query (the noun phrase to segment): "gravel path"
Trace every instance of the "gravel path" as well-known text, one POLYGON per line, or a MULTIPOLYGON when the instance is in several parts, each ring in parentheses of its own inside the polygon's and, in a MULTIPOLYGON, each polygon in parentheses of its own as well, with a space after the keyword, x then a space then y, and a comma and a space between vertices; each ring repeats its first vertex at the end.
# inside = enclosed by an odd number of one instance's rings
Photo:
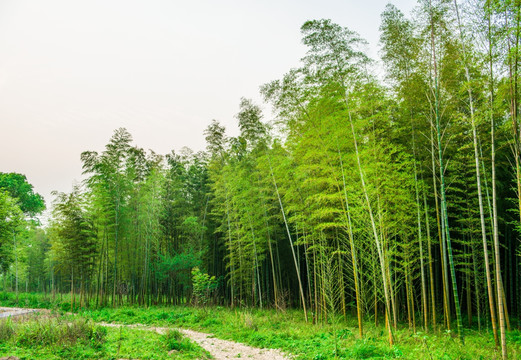
MULTIPOLYGON (((217 360, 244 358, 254 360, 287 360, 291 358, 278 350, 270 349, 261 349, 230 341, 215 338, 213 335, 196 331, 183 329, 176 329, 179 331, 206 350, 217 360)), ((141 325, 125 325, 102 323, 100 325, 111 327, 118 327, 123 326, 136 328, 140 328, 146 330, 155 331, 160 334, 163 334, 167 331, 174 328, 156 327, 148 327, 141 325)))
POLYGON ((37 312, 40 310, 38 309, 17 308, 5 307, 0 307, 0 318, 13 317, 17 316, 21 316, 37 312))

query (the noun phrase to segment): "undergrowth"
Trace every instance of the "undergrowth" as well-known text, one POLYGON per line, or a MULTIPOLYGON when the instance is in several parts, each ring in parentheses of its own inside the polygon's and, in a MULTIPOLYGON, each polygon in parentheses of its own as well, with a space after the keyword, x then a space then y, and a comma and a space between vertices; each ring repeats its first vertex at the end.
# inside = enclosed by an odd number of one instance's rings
MULTIPOLYGON (((212 333, 217 337, 236 341, 259 347, 281 349, 299 359, 445 359, 500 359, 502 354, 495 348, 493 337, 490 330, 466 329, 465 345, 462 345, 454 333, 443 329, 412 332, 407 326, 401 325, 393 332, 395 340, 393 347, 389 345, 386 332, 383 326, 375 326, 373 322, 364 322, 364 338, 359 338, 356 318, 343 319, 332 324, 325 321, 314 324, 305 322, 302 311, 296 310, 277 311, 269 309, 231 309, 224 307, 197 308, 185 306, 143 308, 126 306, 118 308, 78 309, 77 314, 71 316, 65 315, 69 319, 88 319, 94 322, 109 322, 125 324, 135 324, 154 325, 166 327, 182 327, 212 333)), ((164 349, 190 353, 193 349, 179 338, 179 334, 173 332, 162 335, 161 340, 164 349)), ((521 359, 521 331, 513 330, 507 333, 507 343, 510 359, 521 359)), ((20 300, 28 302, 35 308, 42 304, 46 307, 61 310, 63 314, 70 309, 70 304, 51 303, 43 301, 36 295, 20 296, 20 300)), ((0 338, 9 333, 10 329, 0 326, 0 338)), ((0 292, 0 305, 8 305, 4 300, 0 292)), ((12 303, 12 295, 7 294, 7 301, 12 303)), ((110 335, 114 330, 110 329, 107 337, 114 343, 110 335)), ((105 345, 105 349, 109 348, 113 345, 105 345)))

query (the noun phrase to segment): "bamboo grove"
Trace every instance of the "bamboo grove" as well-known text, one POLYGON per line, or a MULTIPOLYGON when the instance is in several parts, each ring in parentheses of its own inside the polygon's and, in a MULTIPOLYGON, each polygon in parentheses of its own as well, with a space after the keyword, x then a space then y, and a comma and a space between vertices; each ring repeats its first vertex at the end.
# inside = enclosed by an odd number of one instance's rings
POLYGON ((127 130, 118 128, 102 153, 87 151, 81 154, 86 182, 76 185, 71 193, 56 193, 52 220, 42 241, 48 244, 39 261, 27 261, 26 280, 31 290, 72 293, 80 305, 177 304, 191 301, 191 270, 196 266, 218 279, 212 302, 232 306, 301 307, 307 320, 321 322, 356 316, 362 337, 364 320, 385 326, 391 344, 397 324, 404 322, 412 329, 454 329, 464 342, 464 328, 492 329, 497 345, 501 345, 506 358, 505 333, 521 309, 521 168, 520 71, 521 5, 518 0, 486 1, 421 0, 410 18, 389 4, 382 15, 380 63, 368 58, 363 50, 366 42, 350 29, 326 20, 307 21, 301 28, 302 41, 307 51, 298 68, 290 69, 282 78, 262 85, 261 94, 276 113, 272 122, 265 118, 259 105, 242 98, 236 118, 241 135, 231 138, 215 119, 206 130, 207 151, 196 153, 186 149, 163 156, 135 147, 127 130), (30 271, 35 264, 41 264, 41 272, 30 271))

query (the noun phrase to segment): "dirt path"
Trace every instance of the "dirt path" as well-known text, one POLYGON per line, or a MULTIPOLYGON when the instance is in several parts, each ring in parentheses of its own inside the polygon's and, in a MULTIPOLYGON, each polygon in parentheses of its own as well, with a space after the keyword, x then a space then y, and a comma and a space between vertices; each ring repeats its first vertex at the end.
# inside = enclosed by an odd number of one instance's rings
MULTIPOLYGON (((261 349, 230 341, 215 338, 213 335, 196 331, 183 329, 176 329, 179 331, 206 350, 217 360, 244 358, 254 360, 287 360, 291 358, 278 350, 270 349, 261 349)), ((146 330, 155 331, 160 334, 163 334, 167 331, 174 328, 156 327, 149 327, 142 325, 125 325, 102 323, 100 325, 111 327, 118 327, 123 326, 127 327, 140 328, 146 330)))
POLYGON ((0 318, 4 318, 11 317, 21 316, 33 313, 40 311, 39 309, 17 308, 5 307, 0 307, 0 318))

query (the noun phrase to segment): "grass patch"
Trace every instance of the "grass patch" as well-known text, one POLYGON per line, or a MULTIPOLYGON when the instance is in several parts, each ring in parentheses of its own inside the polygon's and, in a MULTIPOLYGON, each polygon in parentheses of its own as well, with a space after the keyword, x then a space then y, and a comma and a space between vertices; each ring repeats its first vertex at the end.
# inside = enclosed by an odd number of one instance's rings
POLYGON ((163 336, 163 340, 166 344, 168 350, 173 350, 179 352, 192 352, 197 351, 197 346, 191 341, 187 338, 182 335, 179 331, 175 330, 170 330, 165 334, 163 336))
MULTIPOLYGON (((471 330, 467 331, 465 347, 461 345, 454 333, 443 331, 418 332, 414 333, 404 326, 395 331, 395 346, 389 346, 385 329, 369 323, 364 323, 364 339, 359 339, 356 318, 334 324, 313 324, 305 322, 301 311, 290 310, 283 313, 272 310, 246 309, 231 309, 220 307, 205 309, 178 306, 169 308, 153 307, 146 309, 130 308, 83 310, 79 314, 95 321, 103 321, 130 324, 137 323, 160 326, 183 327, 215 334, 219 338, 232 340, 263 348, 276 348, 295 355, 297 359, 333 359, 337 358, 356 359, 485 359, 500 358, 500 353, 495 349, 492 334, 488 332, 479 333, 471 330)), ((521 353, 521 339, 514 330, 509 337, 509 351, 512 359, 516 359, 521 353)))
MULTIPOLYGON (((32 293, 19 293, 17 301, 15 293, 0 291, 0 305, 6 307, 21 307, 30 308, 49 309, 65 311, 71 311, 71 294, 65 294, 57 295, 53 298, 50 294, 32 293)), ((75 311, 79 310, 78 296, 77 295, 73 310, 75 311)))
POLYGON ((16 322, 9 319, 0 320, 0 355, 7 356, 13 355, 24 358, 35 359, 60 359, 65 358, 90 359, 95 358, 102 353, 106 342, 107 329, 95 324, 90 320, 79 318, 71 321, 56 317, 44 317, 42 318, 35 318, 22 322, 16 322))
POLYGON ((10 319, 0 320, 0 356, 14 356, 24 359, 123 359, 155 359, 159 360, 184 359, 206 359, 210 356, 201 348, 184 337, 169 335, 161 335, 149 330, 130 328, 109 328, 97 325, 93 321, 83 317, 55 317, 34 318, 21 322, 15 322, 10 319), (175 349, 175 355, 170 351, 175 349))
MULTIPOLYGON (((387 340, 387 333, 382 326, 376 327, 370 322, 364 323, 364 337, 359 339, 356 318, 340 319, 331 323, 310 324, 305 322, 302 311, 294 310, 279 312, 268 309, 231 309, 223 307, 195 308, 186 306, 141 308, 127 306, 119 308, 79 309, 78 316, 97 322, 111 322, 125 324, 139 324, 169 327, 182 327, 215 334, 216 337, 235 341, 263 348, 276 348, 295 355, 297 359, 332 359, 337 358, 356 359, 498 359, 502 356, 495 348, 491 331, 484 330, 479 332, 474 329, 466 329, 465 347, 463 346, 453 332, 442 330, 426 332, 422 331, 412 332, 405 325, 401 325, 394 333, 395 345, 390 347, 387 340)), ((510 359, 521 358, 521 332, 514 330, 507 333, 507 343, 510 359)), ((163 337, 164 348, 174 349, 185 346, 176 342, 176 335, 172 334, 163 337)), ((49 304, 38 300, 37 294, 25 298, 36 303, 49 304)), ((11 330, 0 327, 0 338, 11 330)), ((6 296, 11 302, 14 298, 11 293, 6 296)), ((53 308, 61 309, 63 305, 55 304, 53 308)), ((5 305, 0 292, 0 303, 5 305)), ((190 351, 188 347, 182 351, 190 351)), ((111 329, 109 335, 115 330, 111 329)))
POLYGON ((209 354, 197 345, 186 338, 179 333, 180 337, 168 334, 160 335, 153 331, 136 328, 119 327, 121 328, 109 328, 109 334, 104 358, 109 359, 115 358, 134 359, 153 359, 164 360, 181 359, 210 359, 209 354))

